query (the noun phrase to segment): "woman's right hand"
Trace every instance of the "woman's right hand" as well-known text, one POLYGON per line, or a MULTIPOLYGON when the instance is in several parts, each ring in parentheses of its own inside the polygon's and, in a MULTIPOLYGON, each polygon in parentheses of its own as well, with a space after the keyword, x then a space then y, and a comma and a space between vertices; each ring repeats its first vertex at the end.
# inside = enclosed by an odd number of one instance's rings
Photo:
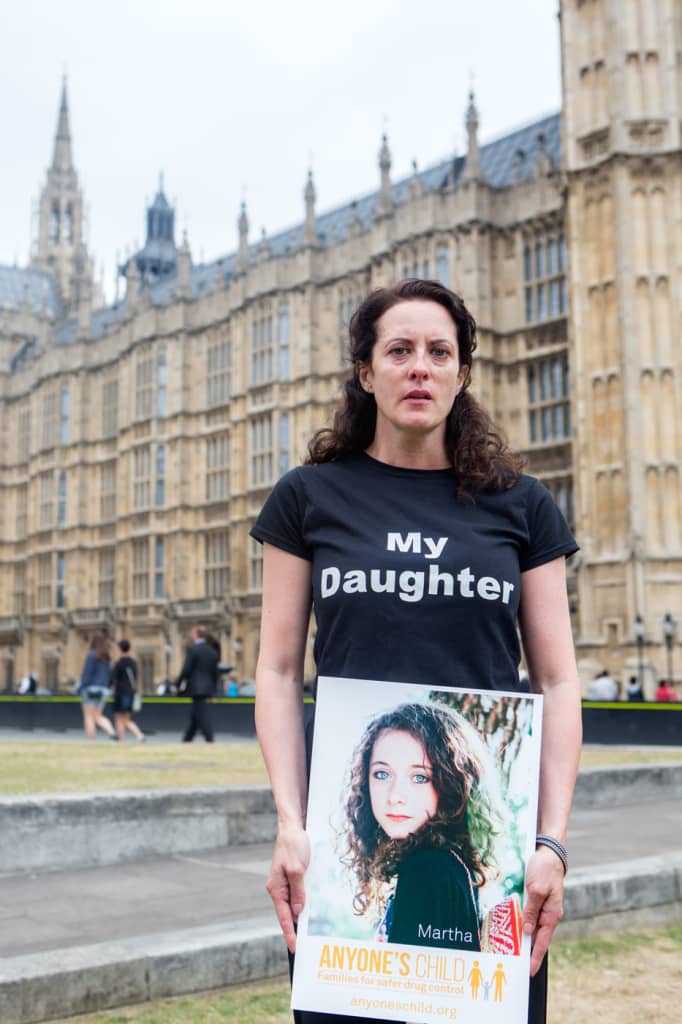
POLYGON ((279 829, 275 844, 271 869, 266 888, 273 902, 284 938, 291 953, 295 953, 296 939, 295 924, 305 904, 304 875, 310 860, 310 845, 308 835, 302 827, 279 829))

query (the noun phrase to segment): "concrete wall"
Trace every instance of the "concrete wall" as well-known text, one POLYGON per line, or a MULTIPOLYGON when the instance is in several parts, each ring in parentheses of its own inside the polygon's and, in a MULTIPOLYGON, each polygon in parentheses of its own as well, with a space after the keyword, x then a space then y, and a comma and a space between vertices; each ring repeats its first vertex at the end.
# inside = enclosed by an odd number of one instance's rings
POLYGON ((610 806, 654 799, 682 799, 682 761, 647 765, 631 765, 615 768, 609 767, 597 768, 581 771, 578 778, 572 806, 582 809, 610 804, 610 806))
POLYGON ((274 839, 276 820, 271 793, 267 786, 226 788, 220 787, 81 795, 6 797, 0 799, 0 872, 24 870, 55 870, 67 867, 103 865, 224 846, 249 844, 274 839))
MULTIPOLYGON (((156 935, 16 957, 4 963, 0 975, 0 1019, 3 1024, 30 1024, 193 992, 283 974, 286 970, 285 947, 277 926, 270 920, 239 923, 229 935, 223 924, 190 929, 184 932, 156 935)), ((682 855, 663 858, 653 857, 621 864, 607 864, 603 868, 572 871, 567 881, 564 918, 558 933, 564 939, 628 927, 659 926, 682 922, 682 855)))
MULTIPOLYGON (((276 815, 269 786, 229 788, 213 787, 179 790, 134 791, 104 794, 0 798, 0 872, 24 870, 57 870, 65 867, 104 865, 217 847, 271 841, 275 837, 276 815)), ((592 769, 580 773, 574 805, 580 808, 650 799, 682 799, 682 762, 631 767, 592 769)))

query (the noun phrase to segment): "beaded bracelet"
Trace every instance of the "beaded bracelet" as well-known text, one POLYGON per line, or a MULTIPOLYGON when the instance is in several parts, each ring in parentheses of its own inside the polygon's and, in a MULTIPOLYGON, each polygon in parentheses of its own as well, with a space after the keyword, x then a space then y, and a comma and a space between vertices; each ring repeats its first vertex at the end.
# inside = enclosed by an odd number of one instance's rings
POLYGON ((559 842, 556 838, 546 834, 538 834, 536 837, 536 845, 542 845, 546 846, 554 852, 561 861, 564 869, 564 874, 566 874, 568 867, 568 854, 566 849, 563 844, 559 842))

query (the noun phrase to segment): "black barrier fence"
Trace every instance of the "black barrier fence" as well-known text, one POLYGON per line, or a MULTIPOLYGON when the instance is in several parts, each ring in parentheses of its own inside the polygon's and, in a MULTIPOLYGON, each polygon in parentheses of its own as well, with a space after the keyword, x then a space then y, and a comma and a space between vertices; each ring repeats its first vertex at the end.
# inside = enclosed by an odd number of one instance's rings
POLYGON ((682 746, 682 703, 613 703, 584 701, 582 706, 583 742, 588 743, 666 746, 682 746))
MULTIPOLYGON (((82 729, 83 725, 80 700, 76 697, 0 697, 0 728, 24 730, 48 730, 59 732, 82 729)), ((141 711, 134 716, 143 731, 151 733, 177 733, 179 737, 185 730, 190 711, 191 700, 184 698, 145 697, 141 711)), ((255 734, 253 697, 212 700, 212 720, 216 733, 227 734, 252 738, 255 734)), ((110 701, 104 712, 112 717, 112 706, 110 701)))
MULTIPOLYGON (((584 701, 582 708, 584 743, 637 744, 665 746, 682 746, 682 703, 661 704, 657 703, 593 702, 584 701)), ((0 697, 0 728, 23 730, 39 729, 60 732, 83 728, 79 699, 75 697, 0 697)), ((151 733, 183 733, 188 718, 190 701, 185 698, 146 697, 140 713, 135 716, 142 729, 151 733)), ((212 702, 212 717, 216 734, 255 737, 254 698, 221 698, 212 702)))

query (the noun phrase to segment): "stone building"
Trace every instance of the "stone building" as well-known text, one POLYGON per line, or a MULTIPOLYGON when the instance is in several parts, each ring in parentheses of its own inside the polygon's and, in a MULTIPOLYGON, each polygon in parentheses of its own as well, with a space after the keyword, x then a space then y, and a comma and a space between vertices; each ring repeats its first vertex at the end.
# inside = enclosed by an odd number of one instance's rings
POLYGON ((303 186, 303 220, 289 231, 252 241, 245 205, 239 214, 239 250, 211 263, 193 264, 187 238, 178 246, 163 183, 148 211, 146 246, 123 264, 126 298, 99 309, 83 231, 83 199, 73 164, 66 90, 62 93, 53 159, 40 203, 37 242, 29 267, 0 267, 0 690, 34 667, 45 684, 78 676, 88 638, 96 627, 132 639, 146 686, 177 669, 190 626, 201 620, 221 638, 224 656, 246 677, 255 671, 262 554, 247 532, 274 480, 303 457, 310 433, 328 421, 344 372, 347 319, 368 289, 405 276, 435 276, 461 292, 480 323, 474 390, 550 489, 578 534, 582 550, 572 561, 569 584, 579 662, 585 680, 605 665, 621 679, 641 671, 650 695, 657 675, 682 675, 678 643, 682 635, 682 509, 680 505, 680 325, 682 278, 682 7, 673 0, 562 0, 563 110, 482 146, 473 94, 466 110, 467 152, 394 181, 388 139, 380 140, 377 190, 331 211, 318 213, 312 172, 303 186))

